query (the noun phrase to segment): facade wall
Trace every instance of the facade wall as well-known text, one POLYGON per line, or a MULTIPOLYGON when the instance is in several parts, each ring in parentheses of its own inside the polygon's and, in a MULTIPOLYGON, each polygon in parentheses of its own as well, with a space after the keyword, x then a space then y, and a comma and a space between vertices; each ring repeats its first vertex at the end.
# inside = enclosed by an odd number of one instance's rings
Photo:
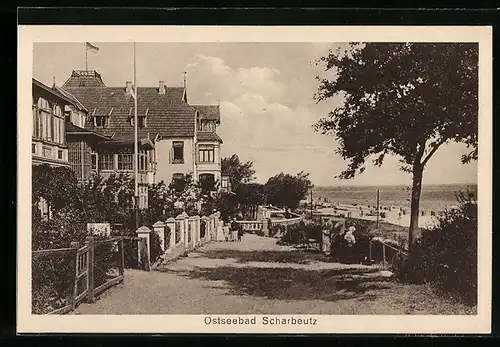
POLYGON ((196 179, 195 153, 194 138, 169 138, 167 139, 161 139, 155 143, 155 154, 157 166, 155 181, 158 182, 163 181, 167 185, 171 182, 173 173, 180 173, 185 174, 192 173, 194 178, 196 179), (174 141, 183 141, 183 155, 184 159, 182 163, 174 163, 174 154, 173 145, 174 141))
POLYGON ((210 174, 214 175, 214 178, 216 182, 221 180, 221 167, 220 144, 217 142, 207 142, 203 141, 196 144, 196 157, 197 175, 198 177, 203 174, 210 174), (213 162, 209 162, 203 161, 203 157, 200 153, 200 147, 204 145, 212 145, 214 148, 214 157, 213 162))
POLYGON ((49 93, 45 93, 38 95, 34 91, 32 107, 32 116, 33 120, 32 127, 32 160, 33 164, 42 164, 44 163, 55 166, 69 166, 68 159, 68 151, 65 139, 65 125, 63 111, 64 106, 59 102, 52 99, 49 93))

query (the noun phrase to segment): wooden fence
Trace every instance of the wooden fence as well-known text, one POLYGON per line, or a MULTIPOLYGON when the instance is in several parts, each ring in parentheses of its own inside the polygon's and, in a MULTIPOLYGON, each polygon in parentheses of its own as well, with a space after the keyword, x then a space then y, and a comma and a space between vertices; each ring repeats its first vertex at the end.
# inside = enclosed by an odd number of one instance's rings
POLYGON ((32 303, 37 302, 40 306, 47 303, 39 302, 45 299, 50 300, 52 309, 47 312, 33 312, 37 314, 63 314, 73 310, 81 301, 94 302, 95 298, 114 285, 124 281, 124 249, 122 236, 99 241, 95 241, 93 237, 88 237, 82 247, 74 243, 71 248, 32 251, 32 298, 32 303), (62 307, 53 308, 54 303, 62 307))

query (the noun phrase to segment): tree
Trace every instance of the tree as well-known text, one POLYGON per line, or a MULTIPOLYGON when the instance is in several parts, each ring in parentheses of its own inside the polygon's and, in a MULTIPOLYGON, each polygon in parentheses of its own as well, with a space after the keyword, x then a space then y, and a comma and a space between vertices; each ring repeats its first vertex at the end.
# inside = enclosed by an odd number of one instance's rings
POLYGON ((434 44, 420 43, 367 43, 363 44, 351 44, 348 52, 330 51, 328 55, 319 59, 318 63, 324 63, 326 70, 334 73, 333 79, 319 78, 320 84, 316 98, 318 102, 337 96, 343 97, 343 103, 314 125, 316 130, 324 134, 335 135, 339 141, 338 153, 349 162, 348 167, 337 178, 349 179, 364 171, 366 162, 371 159, 374 165, 381 166, 386 155, 397 155, 400 159, 401 169, 412 174, 411 217, 409 231, 409 245, 413 244, 417 236, 420 195, 424 168, 438 148, 452 141, 465 143, 470 151, 461 157, 464 163, 477 159, 478 91, 478 44, 438 43, 434 44))
POLYGON ((78 191, 78 182, 75 174, 70 168, 64 167, 52 167, 46 164, 32 166, 32 204, 38 204, 41 198, 46 200, 51 210, 55 212, 69 205, 74 204, 76 195, 78 191))
POLYGON ((280 207, 287 207, 293 209, 298 207, 300 200, 304 199, 307 193, 313 186, 308 177, 308 173, 301 172, 294 176, 287 174, 281 173, 272 177, 266 182, 265 187, 267 198, 267 203, 280 207))
POLYGON ((236 200, 240 208, 243 215, 246 215, 259 205, 265 203, 267 198, 266 195, 265 187, 263 184, 255 183, 247 183, 243 184, 240 184, 235 191, 236 200))
POLYGON ((226 157, 222 159, 221 164, 221 171, 223 175, 228 176, 233 190, 236 190, 240 184, 249 182, 253 180, 255 172, 253 168, 253 162, 249 161, 242 163, 237 155, 235 153, 230 157, 226 157))

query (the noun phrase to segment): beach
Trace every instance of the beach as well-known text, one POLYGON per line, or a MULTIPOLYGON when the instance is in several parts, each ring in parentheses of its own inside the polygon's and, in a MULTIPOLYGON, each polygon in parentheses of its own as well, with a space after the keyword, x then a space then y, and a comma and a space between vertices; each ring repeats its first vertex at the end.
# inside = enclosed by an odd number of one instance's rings
MULTIPOLYGON (((396 185, 392 186, 348 186, 314 187, 313 192, 313 200, 315 204, 323 205, 323 209, 318 207, 317 212, 340 215, 369 220, 376 220, 377 190, 379 190, 379 202, 380 220, 386 222, 406 227, 410 225, 410 207, 411 189, 407 186, 396 185)), ((419 218, 419 227, 426 228, 435 225, 440 212, 448 208, 452 208, 458 204, 456 194, 460 191, 465 192, 469 191, 477 197, 477 184, 444 184, 442 185, 423 185, 421 194, 419 218)))

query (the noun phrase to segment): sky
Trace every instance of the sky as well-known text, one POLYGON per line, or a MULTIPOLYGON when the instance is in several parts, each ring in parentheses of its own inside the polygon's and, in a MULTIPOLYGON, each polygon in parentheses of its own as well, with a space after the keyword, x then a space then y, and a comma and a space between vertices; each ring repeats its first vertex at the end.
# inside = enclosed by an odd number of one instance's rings
MULTIPOLYGON (((221 123, 217 130, 223 141, 222 156, 229 156, 236 152, 242 161, 253 161, 256 172, 256 181, 264 183, 270 177, 281 172, 295 174, 302 171, 310 173, 311 182, 317 186, 344 185, 411 185, 411 175, 398 170, 398 157, 386 157, 382 167, 367 166, 365 171, 353 179, 343 181, 334 177, 347 167, 347 162, 334 152, 338 146, 335 138, 315 132, 312 125, 342 103, 338 97, 317 104, 313 98, 318 86, 316 76, 327 76, 322 65, 315 64, 316 59, 344 44, 328 43, 136 43, 137 85, 147 87, 156 86, 161 79, 168 86, 182 86, 185 71, 189 104, 215 104, 220 101, 221 123)), ((85 69, 85 43, 35 43, 33 50, 33 77, 50 86, 55 79, 56 85, 62 86, 73 70, 85 69)), ((100 49, 98 53, 88 52, 88 68, 99 72, 107 86, 125 86, 126 81, 133 81, 133 43, 107 43, 91 42, 100 49)), ((441 147, 428 162, 423 179, 423 184, 477 183, 477 162, 461 165, 460 157, 466 150, 464 145, 454 143, 441 147)))

